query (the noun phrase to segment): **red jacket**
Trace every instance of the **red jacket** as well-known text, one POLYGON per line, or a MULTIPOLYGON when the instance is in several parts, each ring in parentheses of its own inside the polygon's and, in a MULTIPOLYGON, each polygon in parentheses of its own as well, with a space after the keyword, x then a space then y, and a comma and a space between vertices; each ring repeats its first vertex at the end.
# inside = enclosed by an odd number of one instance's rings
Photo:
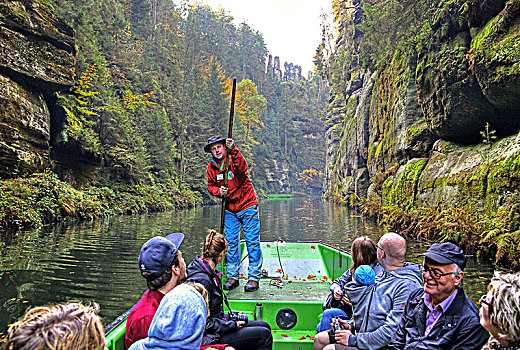
MULTIPOLYGON (((247 174, 248 165, 236 146, 232 149, 227 151, 227 155, 230 159, 227 185, 228 189, 228 193, 226 199, 226 210, 237 213, 246 209, 254 205, 258 205, 256 194, 253 186, 247 174)), ((221 170, 213 158, 207 166, 207 174, 208 190, 213 196, 218 196, 220 191, 220 187, 224 185, 224 179, 223 174, 226 169, 221 170)))
POLYGON ((147 290, 137 304, 134 306, 127 319, 125 335, 125 349, 127 349, 134 343, 139 340, 147 337, 148 331, 156 311, 164 295, 158 290, 153 291, 147 290))

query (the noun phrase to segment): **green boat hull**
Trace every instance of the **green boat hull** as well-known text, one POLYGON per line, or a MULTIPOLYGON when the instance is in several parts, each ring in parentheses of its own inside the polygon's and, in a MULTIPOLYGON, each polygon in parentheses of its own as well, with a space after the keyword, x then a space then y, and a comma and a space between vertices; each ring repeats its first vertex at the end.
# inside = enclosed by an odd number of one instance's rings
MULTIPOLYGON (((271 325, 274 342, 273 349, 313 349, 313 338, 316 333, 316 327, 321 317, 322 311, 322 304, 329 292, 330 282, 343 274, 352 264, 351 257, 345 252, 326 244, 307 242, 261 242, 264 259, 263 266, 268 276, 260 280, 260 287, 256 292, 245 293, 241 287, 245 284, 245 280, 241 280, 241 286, 228 293, 229 302, 232 309, 248 315, 250 319, 258 319, 261 315, 261 320, 267 322, 271 325), (290 329, 284 329, 288 323, 295 323, 290 329), (257 303, 263 304, 260 308, 257 303)), ((124 350, 125 314, 121 316, 106 329, 106 345, 109 350, 124 350)), ((247 259, 244 259, 241 269, 241 273, 247 273, 247 259)), ((242 253, 247 252, 242 242, 242 253)))

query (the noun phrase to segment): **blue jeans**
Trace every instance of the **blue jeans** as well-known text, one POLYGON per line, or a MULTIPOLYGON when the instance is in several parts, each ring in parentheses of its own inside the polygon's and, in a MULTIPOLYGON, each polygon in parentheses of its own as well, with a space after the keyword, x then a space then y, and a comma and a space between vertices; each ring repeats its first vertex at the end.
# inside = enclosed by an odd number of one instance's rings
POLYGON ((323 312, 321 321, 318 325, 317 327, 317 331, 318 333, 323 331, 330 330, 331 326, 332 318, 340 318, 344 320, 348 320, 348 315, 343 310, 336 308, 329 308, 331 309, 327 309, 323 312))
POLYGON ((227 263, 226 267, 227 271, 227 277, 239 279, 240 257, 240 226, 242 226, 249 258, 248 275, 249 280, 259 281, 261 276, 261 269, 263 258, 260 243, 260 223, 258 211, 258 205, 255 205, 237 213, 233 213, 229 211, 225 210, 225 235, 228 242, 229 249, 226 256, 227 263))

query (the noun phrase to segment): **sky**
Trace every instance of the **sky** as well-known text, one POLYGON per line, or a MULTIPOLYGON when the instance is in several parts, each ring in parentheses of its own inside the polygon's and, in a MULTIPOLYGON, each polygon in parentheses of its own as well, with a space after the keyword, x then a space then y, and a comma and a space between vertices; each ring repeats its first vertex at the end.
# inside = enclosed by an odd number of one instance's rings
POLYGON ((225 8, 234 19, 236 24, 245 22, 262 34, 265 43, 270 54, 280 57, 281 68, 283 72, 283 63, 288 62, 302 66, 302 75, 307 77, 307 72, 313 70, 313 58, 316 48, 321 43, 320 14, 327 13, 331 22, 332 0, 198 0, 199 3, 206 3, 214 9, 225 8))

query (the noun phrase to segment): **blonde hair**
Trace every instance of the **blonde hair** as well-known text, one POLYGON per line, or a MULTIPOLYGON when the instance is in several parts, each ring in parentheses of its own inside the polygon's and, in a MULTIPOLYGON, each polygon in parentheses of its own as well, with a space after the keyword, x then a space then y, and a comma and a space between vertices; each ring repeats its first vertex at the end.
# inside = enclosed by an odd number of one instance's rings
POLYGON ((218 233, 217 234, 215 230, 211 230, 209 234, 206 236, 203 247, 203 255, 202 253, 204 259, 212 259, 216 264, 218 258, 222 252, 226 253, 228 249, 228 244, 226 240, 224 235, 218 233))
POLYGON ((490 316, 490 320, 500 331, 499 337, 503 340, 507 341, 512 346, 516 346, 520 345, 520 273, 512 274, 502 274, 496 273, 488 286, 488 290, 492 290, 493 297, 491 302, 492 308, 490 316))
POLYGON ((207 316, 208 318, 210 314, 209 303, 209 296, 208 292, 205 287, 201 284, 196 282, 190 281, 186 282, 185 283, 185 284, 191 286, 199 292, 203 298, 205 302, 207 311, 207 316))
POLYGON ((28 311, 23 318, 15 323, 9 328, 4 350, 76 350, 105 349, 105 344, 104 329, 98 314, 98 305, 86 306, 79 303, 67 303, 44 307, 37 307, 28 311))

